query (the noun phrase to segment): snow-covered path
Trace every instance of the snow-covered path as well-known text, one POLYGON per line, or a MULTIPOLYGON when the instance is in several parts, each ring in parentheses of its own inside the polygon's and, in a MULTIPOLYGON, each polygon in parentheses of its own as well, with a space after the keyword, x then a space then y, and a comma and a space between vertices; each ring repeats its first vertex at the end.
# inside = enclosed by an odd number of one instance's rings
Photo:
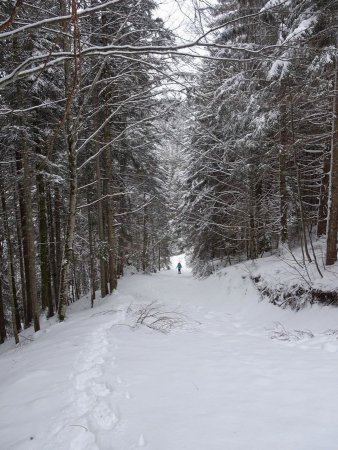
POLYGON ((337 312, 333 310, 322 311, 308 310, 297 314, 258 302, 257 294, 242 268, 232 267, 224 277, 214 277, 201 281, 196 280, 185 269, 180 276, 173 270, 150 276, 136 275, 123 279, 116 294, 93 310, 80 308, 81 304, 75 305, 69 319, 63 324, 52 325, 30 342, 18 349, 8 351, 0 355, 0 449, 68 450, 129 450, 141 448, 158 450, 338 450, 338 432, 338 343, 336 335, 327 331, 337 325, 337 312), (180 320, 167 335, 144 326, 133 329, 139 306, 157 301, 161 310, 180 320), (291 334, 288 341, 272 339, 281 328, 275 321, 281 322, 286 330, 311 328, 314 336, 291 334))

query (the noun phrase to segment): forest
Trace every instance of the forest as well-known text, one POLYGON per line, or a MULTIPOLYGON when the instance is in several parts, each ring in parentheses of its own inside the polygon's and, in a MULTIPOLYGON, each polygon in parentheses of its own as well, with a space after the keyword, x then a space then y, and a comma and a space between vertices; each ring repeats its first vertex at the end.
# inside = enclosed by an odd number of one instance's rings
POLYGON ((338 2, 327 0, 205 0, 191 1, 190 40, 183 39, 158 14, 159 1, 151 0, 40 0, 33 2, 22 0, 2 0, 0 8, 0 344, 12 336, 18 344, 20 331, 32 326, 39 332, 41 316, 65 320, 68 306, 89 292, 92 306, 98 297, 105 297, 114 291, 127 266, 140 272, 153 273, 169 268, 171 254, 185 251, 189 255, 194 274, 199 277, 210 276, 216 263, 224 266, 278 252, 282 247, 301 249, 301 258, 294 263, 306 268, 309 263, 315 266, 319 276, 337 261, 338 193, 338 2), (319 242, 325 254, 316 251, 319 242))

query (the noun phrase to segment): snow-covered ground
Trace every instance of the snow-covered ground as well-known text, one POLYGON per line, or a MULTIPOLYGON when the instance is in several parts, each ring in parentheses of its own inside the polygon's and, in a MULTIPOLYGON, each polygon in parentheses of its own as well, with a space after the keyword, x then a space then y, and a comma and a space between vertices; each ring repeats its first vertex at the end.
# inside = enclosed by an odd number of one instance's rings
POLYGON ((98 301, 93 311, 85 299, 72 306, 65 323, 45 322, 45 329, 37 334, 27 331, 21 344, 15 349, 10 342, 0 347, 0 449, 45 450, 90 450, 101 449, 129 450, 141 448, 158 450, 338 450, 338 310, 315 306, 296 313, 261 301, 249 277, 248 264, 233 266, 205 280, 194 280, 182 256, 173 261, 174 268, 180 259, 184 269, 180 276, 174 269, 153 275, 132 274, 120 281, 118 291, 108 299, 98 301))

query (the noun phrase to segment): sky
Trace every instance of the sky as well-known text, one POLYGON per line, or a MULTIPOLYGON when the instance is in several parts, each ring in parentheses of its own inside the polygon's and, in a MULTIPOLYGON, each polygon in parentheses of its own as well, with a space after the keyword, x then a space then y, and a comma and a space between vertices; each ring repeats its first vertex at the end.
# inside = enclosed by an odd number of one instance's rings
POLYGON ((205 0, 157 0, 158 8, 156 12, 164 20, 167 27, 173 30, 175 34, 179 37, 178 41, 187 42, 194 40, 200 29, 198 16, 195 12, 194 5, 196 4, 204 6, 205 0))
POLYGON ((187 23, 190 19, 191 15, 191 0, 184 0, 179 3, 175 0, 157 0, 158 8, 156 12, 159 16, 163 18, 167 26, 174 30, 178 32, 184 32, 187 27, 187 23))

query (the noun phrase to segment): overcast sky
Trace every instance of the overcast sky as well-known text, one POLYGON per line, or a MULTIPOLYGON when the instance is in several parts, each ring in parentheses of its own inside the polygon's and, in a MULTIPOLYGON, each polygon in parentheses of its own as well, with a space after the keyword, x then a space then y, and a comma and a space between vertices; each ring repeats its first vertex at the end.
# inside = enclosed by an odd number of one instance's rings
POLYGON ((158 8, 156 11, 157 15, 163 18, 167 27, 174 31, 177 36, 184 41, 192 41, 198 33, 199 23, 198 17, 195 13, 194 8, 194 3, 201 3, 201 0, 157 0, 158 8))

